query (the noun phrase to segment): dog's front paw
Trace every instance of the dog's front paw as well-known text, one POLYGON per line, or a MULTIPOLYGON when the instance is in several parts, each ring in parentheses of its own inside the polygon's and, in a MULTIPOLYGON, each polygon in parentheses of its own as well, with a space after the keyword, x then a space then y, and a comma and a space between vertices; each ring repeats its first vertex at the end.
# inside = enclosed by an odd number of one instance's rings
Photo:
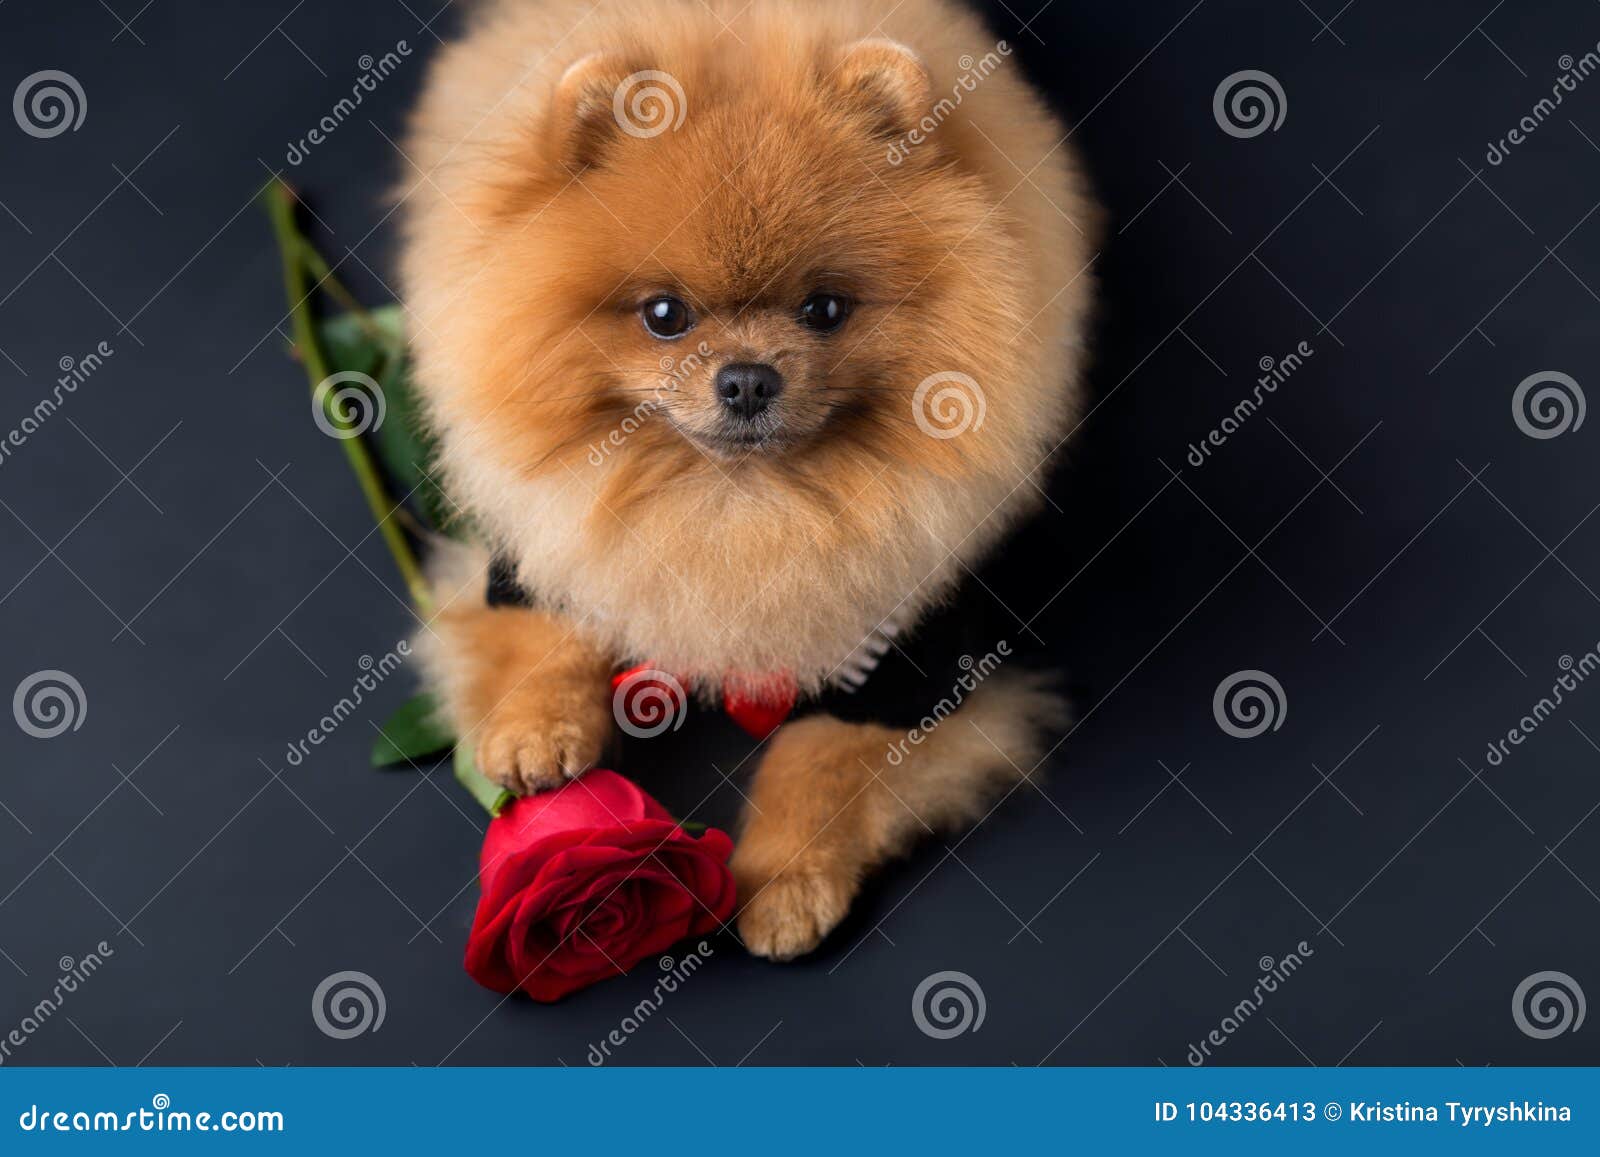
POLYGON ((478 769, 493 782, 520 796, 557 787, 594 766, 599 760, 607 733, 572 719, 541 718, 539 714, 504 714, 489 719, 474 742, 478 769))
POLYGON ((845 916, 858 885, 852 874, 823 866, 798 863, 770 877, 742 870, 737 853, 733 865, 741 903, 737 924, 741 939, 752 954, 777 961, 788 961, 814 950, 845 916))

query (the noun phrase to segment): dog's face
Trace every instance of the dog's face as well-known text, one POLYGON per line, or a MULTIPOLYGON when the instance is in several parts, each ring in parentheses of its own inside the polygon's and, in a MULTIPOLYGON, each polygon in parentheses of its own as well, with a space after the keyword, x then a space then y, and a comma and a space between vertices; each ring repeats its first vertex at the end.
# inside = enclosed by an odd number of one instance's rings
POLYGON ((916 388, 931 375, 952 372, 983 383, 981 397, 945 399, 959 407, 978 407, 1001 443, 1011 423, 1030 419, 1001 396, 1013 343, 1029 340, 1005 265, 1017 256, 995 222, 993 198, 930 149, 891 162, 891 147, 927 106, 928 82, 919 61, 891 42, 867 41, 830 56, 771 50, 765 69, 722 68, 718 55, 674 62, 671 72, 601 53, 570 66, 528 150, 525 169, 500 174, 496 275, 468 288, 498 327, 485 349, 497 452, 533 473, 562 462, 629 462, 654 481, 713 463, 723 472, 747 469, 783 479, 785 466, 904 461, 960 474, 987 466, 980 435, 958 449, 924 432, 929 402, 916 388))
MULTIPOLYGON (((691 671, 788 669, 814 684, 886 616, 911 616, 937 598, 1040 493, 1031 478, 1061 438, 1076 395, 1073 342, 1086 288, 1073 277, 1088 258, 1061 206, 1079 212, 1054 123, 1013 76, 999 70, 954 111, 949 77, 932 86, 922 61, 891 41, 834 39, 785 19, 739 25, 741 39, 664 34, 646 50, 590 53, 539 84, 538 100, 497 104, 468 148, 445 153, 426 136, 436 122, 467 133, 496 94, 473 88, 474 58, 453 59, 412 145, 439 158, 427 209, 413 217, 407 260, 422 380, 454 495, 513 559, 530 589, 573 610, 619 654, 691 671)), ((979 44, 975 25, 953 39, 979 44)))
POLYGON ((713 293, 702 279, 664 277, 624 294, 618 344, 644 345, 671 366, 655 391, 659 411, 678 434, 703 451, 720 459, 779 453, 822 433, 836 414, 835 433, 871 408, 873 383, 864 355, 853 365, 839 341, 863 297, 859 280, 831 271, 806 272, 788 279, 780 272, 769 278, 770 288, 736 286, 731 293, 713 293), (670 345, 695 336, 693 352, 678 358, 670 345), (627 333, 637 325, 644 335, 627 333))

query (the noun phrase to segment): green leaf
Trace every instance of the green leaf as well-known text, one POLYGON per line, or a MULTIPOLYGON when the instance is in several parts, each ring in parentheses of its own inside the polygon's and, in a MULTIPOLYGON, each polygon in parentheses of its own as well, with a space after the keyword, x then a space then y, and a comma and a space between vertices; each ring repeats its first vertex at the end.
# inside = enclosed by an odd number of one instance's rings
POLYGON ((443 754, 455 745, 455 735, 439 721, 436 703, 424 693, 414 697, 402 705, 383 726, 371 752, 371 765, 378 768, 415 763, 443 754))
POLYGON ((402 329, 403 315, 400 306, 391 304, 360 313, 352 311, 339 313, 318 321, 318 336, 331 370, 351 370, 367 374, 381 381, 384 374, 405 355, 405 341, 402 329))
POLYGON ((454 773, 456 778, 486 810, 491 817, 497 817, 501 812, 515 797, 483 776, 476 766, 470 747, 465 744, 458 744, 455 749, 454 760, 454 773))
POLYGON ((318 323, 319 335, 331 372, 356 371, 374 379, 383 393, 385 417, 379 428, 366 434, 396 494, 409 497, 430 529, 448 534, 457 526, 448 516, 452 507, 432 477, 438 447, 423 423, 420 402, 410 374, 401 306, 392 303, 368 311, 340 313, 318 323))

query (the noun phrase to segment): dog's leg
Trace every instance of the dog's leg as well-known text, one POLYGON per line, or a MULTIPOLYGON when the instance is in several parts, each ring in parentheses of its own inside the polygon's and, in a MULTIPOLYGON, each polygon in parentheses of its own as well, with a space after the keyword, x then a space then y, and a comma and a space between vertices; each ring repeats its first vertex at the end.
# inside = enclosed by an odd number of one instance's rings
POLYGON ((846 723, 830 716, 809 717, 781 728, 757 773, 733 862, 741 906, 738 927, 746 947, 757 955, 785 961, 814 949, 844 916, 866 874, 928 834, 954 829, 978 819, 991 799, 1032 769, 1042 752, 1046 729, 1065 724, 1066 704, 1037 677, 997 676, 980 686, 959 709, 918 744, 908 744, 906 731, 875 724, 846 723))
POLYGON ((422 639, 432 685, 458 735, 471 745, 479 768, 489 779, 520 795, 557 786, 597 763, 612 728, 608 658, 577 634, 572 623, 555 615, 519 608, 479 605, 450 608, 432 622, 433 634, 422 639))

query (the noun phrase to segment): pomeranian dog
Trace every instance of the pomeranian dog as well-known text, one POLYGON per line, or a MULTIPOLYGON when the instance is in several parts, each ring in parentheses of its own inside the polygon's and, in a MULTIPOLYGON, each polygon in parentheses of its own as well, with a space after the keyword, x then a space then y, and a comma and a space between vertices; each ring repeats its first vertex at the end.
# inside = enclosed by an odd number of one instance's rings
POLYGON ((957 686, 910 658, 914 646, 1018 520, 1041 501, 1037 474, 1078 413, 1097 213, 1059 123, 976 16, 945 0, 487 0, 434 62, 409 134, 403 277, 421 391, 440 444, 445 486, 485 548, 424 636, 432 687, 484 773, 518 794, 552 788, 594 766, 621 721, 613 677, 639 664, 706 705, 725 701, 758 736, 796 709, 765 743, 733 861, 742 941, 756 955, 785 960, 812 950, 844 916, 867 873, 927 833, 968 825, 1029 773, 1063 723, 1063 703, 1040 678, 962 656, 957 686), (863 709, 891 660, 915 674, 913 728, 863 709))

